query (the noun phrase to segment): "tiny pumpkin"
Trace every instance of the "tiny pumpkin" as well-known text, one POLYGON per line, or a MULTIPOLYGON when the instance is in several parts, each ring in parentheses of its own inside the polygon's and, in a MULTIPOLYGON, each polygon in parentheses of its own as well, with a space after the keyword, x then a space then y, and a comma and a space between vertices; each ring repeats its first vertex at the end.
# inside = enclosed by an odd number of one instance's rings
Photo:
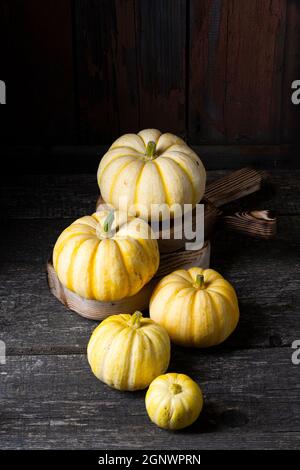
MULTIPOLYGON (((185 203, 193 206, 200 201, 205 191, 206 173, 203 165, 197 154, 180 138, 170 133, 162 133, 156 129, 145 129, 136 134, 126 134, 117 139, 100 161, 97 178, 101 194, 104 200, 119 209, 128 211, 145 219, 156 219, 160 217, 159 208, 154 208, 154 204, 160 205, 165 203, 167 207, 178 204, 183 211, 185 203)), ((170 211, 173 216, 176 208, 170 211)))
POLYGON ((96 377, 111 387, 121 390, 133 391, 146 388, 155 377, 165 372, 169 364, 170 358, 170 340, 165 329, 148 318, 143 318, 141 312, 136 312, 132 315, 126 314, 113 315, 104 320, 94 331, 90 339, 87 350, 88 360, 92 370, 96 377))
POLYGON ((134 295, 152 278, 159 266, 159 256, 158 245, 149 226, 144 220, 132 217, 125 213, 106 209, 78 219, 62 232, 55 245, 53 253, 53 264, 60 281, 67 288, 85 298, 101 301, 113 301, 134 295))
POLYGON ((203 398, 201 390, 197 383, 185 374, 169 373, 158 377, 151 383, 145 398, 146 409, 151 421, 163 429, 176 430, 184 428, 192 424, 199 416, 203 406, 203 398))
POLYGON ((166 328, 172 341, 180 345, 195 347, 209 347, 223 342, 236 328, 239 318, 239 310, 237 297, 234 288, 217 272, 211 269, 203 269, 196 266, 187 270, 178 270, 164 277, 157 285, 150 300, 150 316, 153 320, 166 328))

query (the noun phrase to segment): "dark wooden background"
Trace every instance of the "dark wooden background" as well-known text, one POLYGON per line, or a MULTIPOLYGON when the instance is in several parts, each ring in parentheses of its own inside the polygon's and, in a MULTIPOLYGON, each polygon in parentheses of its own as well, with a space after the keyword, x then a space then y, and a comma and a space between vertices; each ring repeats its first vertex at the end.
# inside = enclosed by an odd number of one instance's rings
POLYGON ((300 2, 296 0, 56 0, 49 1, 30 0, 0 0, 0 77, 7 84, 7 105, 1 107, 1 143, 11 145, 91 145, 108 144, 121 133, 152 127, 171 131, 186 137, 192 145, 282 145, 296 142, 299 109, 291 103, 291 81, 300 78, 300 2))

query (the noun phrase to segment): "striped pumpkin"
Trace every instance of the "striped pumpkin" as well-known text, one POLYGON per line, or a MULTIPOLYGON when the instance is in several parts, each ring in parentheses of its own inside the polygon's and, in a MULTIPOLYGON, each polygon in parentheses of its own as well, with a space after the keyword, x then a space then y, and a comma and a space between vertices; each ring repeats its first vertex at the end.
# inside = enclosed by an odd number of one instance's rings
POLYGON ((192 424, 198 418, 203 406, 203 396, 198 384, 185 374, 169 373, 158 377, 151 383, 147 392, 145 400, 146 408, 151 421, 163 429, 176 430, 182 429, 192 424))
POLYGON ((105 209, 90 216, 85 216, 77 220, 62 232, 55 245, 53 255, 53 264, 59 279, 65 287, 85 298, 103 301, 113 301, 134 295, 152 278, 159 266, 159 254, 157 241, 152 236, 151 228, 144 220, 132 217, 128 218, 126 213, 116 211, 112 219, 108 220, 112 212, 105 209))
POLYGON ((237 297, 234 288, 217 271, 194 267, 187 270, 178 270, 164 277, 157 285, 150 300, 150 316, 153 320, 166 328, 172 341, 183 346, 206 347, 216 345, 224 341, 236 328, 239 318, 239 310, 237 297))
POLYGON ((94 331, 90 339, 87 350, 88 360, 92 370, 96 377, 111 387, 121 390, 125 390, 132 391, 146 388, 155 377, 165 372, 169 364, 170 356, 170 341, 167 333, 164 328, 156 324, 150 318, 143 318, 141 312, 136 312, 132 315, 126 314, 122 314, 111 316, 104 320, 94 331))
MULTIPOLYGON (((161 132, 155 129, 141 130, 138 134, 126 134, 116 140, 101 160, 98 171, 98 182, 101 194, 104 200, 119 209, 129 211, 146 219, 156 219, 160 217, 158 207, 150 209, 152 204, 166 204, 167 210, 176 203, 183 211, 183 204, 189 204, 193 206, 200 201, 204 193, 206 177, 204 166, 196 153, 192 151, 182 139, 170 133, 161 134, 161 132)), ((175 213, 174 207, 171 211, 171 216, 175 213)), ((168 216, 163 212, 162 217, 168 216)))

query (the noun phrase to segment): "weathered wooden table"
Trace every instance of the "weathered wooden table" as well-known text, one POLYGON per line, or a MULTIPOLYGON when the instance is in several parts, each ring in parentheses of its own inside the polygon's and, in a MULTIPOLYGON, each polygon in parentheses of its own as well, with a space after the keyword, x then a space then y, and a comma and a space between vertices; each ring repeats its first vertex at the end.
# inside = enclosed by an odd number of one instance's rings
MULTIPOLYGON (((279 218, 278 237, 272 241, 253 240, 237 234, 219 231, 212 243, 212 266, 232 282, 239 296, 241 315, 239 327, 231 338, 222 345, 208 350, 188 350, 173 347, 170 370, 187 373, 200 383, 205 395, 205 407, 200 419, 189 429, 175 433, 165 432, 149 422, 144 405, 144 392, 123 393, 110 389, 96 379, 90 371, 85 354, 88 339, 96 324, 66 310, 50 293, 46 282, 45 263, 59 233, 75 218, 93 211, 97 193, 95 175, 35 176, 5 177, 2 189, 0 340, 5 342, 7 350, 6 364, 0 364, 0 448, 34 448, 175 449, 300 448, 300 366, 292 363, 292 342, 300 338, 300 265, 299 250, 300 218, 299 171, 270 171, 273 184, 260 194, 250 196, 239 202, 239 206, 262 207, 276 210, 279 218)), ((208 173, 210 178, 221 176, 225 172, 216 171, 208 173)))

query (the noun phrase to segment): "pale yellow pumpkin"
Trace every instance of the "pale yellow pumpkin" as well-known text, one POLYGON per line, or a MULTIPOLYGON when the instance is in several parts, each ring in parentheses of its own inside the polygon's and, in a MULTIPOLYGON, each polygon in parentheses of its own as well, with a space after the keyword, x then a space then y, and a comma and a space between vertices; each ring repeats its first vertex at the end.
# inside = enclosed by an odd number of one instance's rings
POLYGON ((141 312, 135 312, 133 315, 123 314, 111 316, 104 320, 94 331, 90 339, 87 350, 88 360, 92 370, 96 377, 111 387, 121 390, 125 390, 132 391, 146 388, 155 377, 165 372, 169 364, 170 356, 170 340, 165 329, 148 318, 143 318, 141 312))
POLYGON ((239 310, 237 297, 234 288, 217 272, 211 269, 203 269, 196 266, 187 270, 178 270, 164 277, 157 285, 150 300, 150 316, 153 320, 166 328, 172 341, 183 346, 200 347, 209 347, 223 342, 236 328, 239 318, 239 310))
POLYGON ((201 390, 197 384, 191 378, 184 374, 169 373, 158 377, 151 383, 146 395, 145 401, 147 412, 152 422, 164 429, 175 430, 184 428, 192 424, 199 416, 203 406, 203 398, 201 390))
POLYGON ((90 216, 86 216, 77 220, 62 232, 55 245, 53 255, 53 264, 59 279, 65 287, 85 298, 103 301, 113 301, 134 295, 152 278, 159 266, 159 256, 158 245, 148 224, 142 219, 128 217, 126 213, 115 211, 112 219, 110 210, 102 210, 90 216))
MULTIPOLYGON (((98 182, 101 194, 104 200, 116 207, 147 219, 151 217, 151 204, 166 204, 168 208, 177 203, 182 211, 185 203, 193 206, 201 200, 205 190, 206 174, 203 164, 197 155, 181 138, 169 133, 162 134, 157 129, 145 129, 136 134, 126 134, 117 139, 111 146, 100 162, 98 173, 98 182)), ((152 208, 152 219, 160 217, 159 208, 152 208)), ((172 209, 171 216, 177 211, 172 209)), ((163 210, 162 217, 167 216, 163 210)), ((186 211, 191 210, 187 206, 186 211)))

